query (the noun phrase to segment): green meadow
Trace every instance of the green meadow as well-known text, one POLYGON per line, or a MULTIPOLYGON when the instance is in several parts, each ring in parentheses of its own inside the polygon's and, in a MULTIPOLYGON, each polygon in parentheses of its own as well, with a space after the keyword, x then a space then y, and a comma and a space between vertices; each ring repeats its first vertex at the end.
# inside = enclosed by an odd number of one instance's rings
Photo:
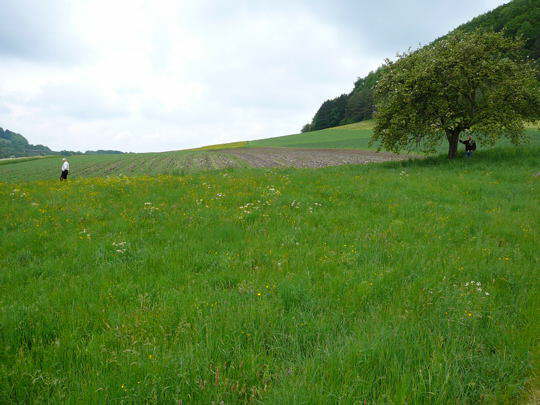
MULTIPOLYGON (((148 176, 76 178, 62 183, 57 180, 20 181, 59 163, 55 158, 0 165, 0 403, 103 403, 107 402, 150 403, 512 403, 530 401, 535 390, 539 298, 538 261, 538 192, 540 147, 534 146, 480 150, 473 159, 449 161, 442 156, 413 161, 313 169, 256 169, 242 168, 148 176)), ((73 157, 72 164, 91 158, 97 175, 118 156, 73 157)), ((119 159, 138 159, 140 155, 125 155, 119 159)))
MULTIPOLYGON (((373 150, 377 149, 378 143, 371 145, 370 141, 375 124, 374 119, 362 122, 316 131, 251 141, 250 141, 243 147, 283 147, 306 148, 354 149, 373 150)), ((540 131, 537 124, 534 125, 529 125, 525 131, 528 136, 529 144, 540 146, 540 131)), ((449 150, 446 140, 442 140, 436 149, 436 153, 445 153, 449 150)), ((506 140, 500 140, 495 146, 511 146, 510 142, 506 140)), ((483 145, 479 143, 479 148, 492 148, 492 146, 483 145)), ((412 152, 420 153, 420 147, 412 152)))
POLYGON ((247 142, 247 147, 286 147, 309 148, 370 149, 376 149, 376 146, 369 145, 369 143, 374 125, 374 120, 369 120, 358 123, 316 131, 252 141, 247 142))

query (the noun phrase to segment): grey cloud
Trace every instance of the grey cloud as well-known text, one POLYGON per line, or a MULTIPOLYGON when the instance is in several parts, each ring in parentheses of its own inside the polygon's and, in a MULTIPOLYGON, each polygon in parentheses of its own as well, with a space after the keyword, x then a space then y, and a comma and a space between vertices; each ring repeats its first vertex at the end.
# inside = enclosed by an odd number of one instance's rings
POLYGON ((67 62, 76 59, 81 53, 80 44, 72 31, 74 27, 70 25, 70 2, 66 0, 2 0, 0 8, 0 56, 54 62, 67 62))
POLYGON ((62 115, 85 121, 90 120, 103 120, 123 118, 130 114, 126 105, 121 101, 110 100, 105 93, 91 84, 82 81, 77 83, 55 84, 48 85, 43 87, 39 95, 32 100, 29 105, 43 110, 49 115, 62 115))
MULTIPOLYGON (((340 40, 346 42, 352 52, 362 51, 375 52, 379 55, 393 56, 397 52, 426 43, 479 15, 509 1, 510 0, 438 0, 410 0, 406 1, 388 0, 369 1, 365 0, 310 0, 292 1, 288 0, 254 1, 243 0, 235 2, 233 8, 228 0, 204 1, 195 18, 201 20, 207 17, 218 19, 225 24, 224 31, 219 34, 227 36, 228 29, 234 29, 236 20, 256 16, 266 16, 269 20, 273 18, 284 18, 293 26, 301 25, 307 16, 317 19, 321 23, 332 27, 340 33, 340 40)), ((277 38, 283 37, 287 33, 275 32, 277 38)), ((246 31, 246 37, 251 34, 246 31)), ((310 38, 305 39, 309 44, 310 38)))
POLYGON ((351 45, 353 49, 388 57, 394 56, 396 52, 400 52, 419 45, 428 43, 438 37, 447 33, 459 25, 497 6, 508 2, 508 0, 448 0, 439 1, 421 0, 398 1, 394 0, 362 1, 346 0, 335 2, 316 0, 312 3, 317 15, 325 16, 331 23, 340 26, 344 37, 351 45))
MULTIPOLYGON (((377 67, 382 60, 419 43, 427 43, 480 13, 501 4, 502 0, 412 0, 408 1, 298 0, 239 1, 221 0, 195 0, 182 2, 178 16, 163 22, 159 14, 144 21, 150 29, 143 39, 144 47, 137 42, 125 44, 127 48, 144 51, 144 58, 128 65, 119 54, 130 35, 113 38, 116 48, 108 49, 108 42, 94 44, 96 48, 86 49, 70 19, 70 8, 87 0, 3 0, 0 9, 0 62, 7 57, 26 60, 13 68, 20 67, 19 88, 10 83, 10 77, 0 77, 0 101, 1 125, 22 133, 35 143, 42 143, 57 149, 117 149, 139 151, 177 149, 230 141, 251 139, 297 132, 312 116, 324 100, 351 90, 355 79, 377 67), (200 53, 177 46, 183 39, 177 27, 194 38, 200 53), (56 62, 60 72, 46 73, 43 62, 56 62), (95 55, 97 60, 89 60, 89 54, 95 55)), ((160 2, 141 1, 133 2, 160 8, 160 2)), ((98 19, 89 25, 98 29, 102 20, 98 19)), ((118 27, 122 29, 122 19, 118 18, 118 27)))

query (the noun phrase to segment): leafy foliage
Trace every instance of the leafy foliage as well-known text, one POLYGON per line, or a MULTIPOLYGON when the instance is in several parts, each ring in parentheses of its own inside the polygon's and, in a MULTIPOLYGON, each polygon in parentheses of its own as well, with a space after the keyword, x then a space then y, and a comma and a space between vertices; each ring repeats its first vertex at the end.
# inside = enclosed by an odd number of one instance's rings
POLYGON ((422 143, 427 150, 432 149, 445 135, 449 143, 449 158, 455 158, 459 136, 464 131, 479 137, 483 143, 492 145, 500 136, 505 136, 516 144, 524 137, 524 123, 537 119, 539 110, 538 85, 533 64, 522 56, 523 41, 505 37, 502 33, 476 31, 472 33, 457 33, 440 40, 417 51, 404 54, 395 62, 387 61, 375 90, 377 109, 377 122, 374 133, 374 141, 380 141, 384 148, 395 151, 407 149, 422 143))
POLYGON ((486 31, 504 32, 507 37, 523 37, 525 40, 523 47, 534 60, 540 58, 540 1, 536 0, 515 0, 475 18, 468 23, 457 28, 454 32, 470 32, 479 29, 486 31))
POLYGON ((337 126, 341 123, 344 118, 347 105, 347 95, 344 94, 334 99, 325 101, 313 119, 311 126, 311 130, 326 128, 337 126))
MULTIPOLYGON (((475 18, 469 22, 460 26, 449 34, 472 32, 477 30, 503 32, 509 38, 521 37, 524 39, 523 48, 531 58, 537 61, 540 57, 540 0, 515 0, 475 18)), ((330 102, 336 104, 336 99, 325 102, 315 116, 310 127, 311 131, 328 128, 332 126, 360 121, 372 118, 374 109, 373 94, 374 87, 381 75, 381 68, 357 80, 351 93, 347 95, 346 107, 340 122, 333 125, 327 125, 333 120, 326 116, 332 111, 325 104, 330 102)), ((448 38, 445 36, 437 40, 438 41, 448 38)))
POLYGON ((302 127, 301 131, 302 133, 309 132, 312 130, 312 126, 309 122, 308 124, 306 124, 302 127))

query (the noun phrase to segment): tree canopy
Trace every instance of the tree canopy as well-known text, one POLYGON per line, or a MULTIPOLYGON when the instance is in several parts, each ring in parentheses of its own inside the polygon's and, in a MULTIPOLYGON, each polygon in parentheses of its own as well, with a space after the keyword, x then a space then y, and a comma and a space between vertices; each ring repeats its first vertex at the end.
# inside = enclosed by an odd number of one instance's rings
POLYGON ((449 142, 449 158, 455 158, 460 134, 464 132, 475 135, 485 144, 492 144, 503 135, 518 144, 524 136, 524 122, 536 120, 539 112, 538 85, 534 64, 523 52, 523 40, 505 37, 502 33, 476 31, 471 33, 456 33, 413 52, 402 54, 396 62, 387 60, 375 89, 376 115, 377 122, 372 140, 380 142, 383 148, 394 151, 420 146, 427 150, 433 150, 444 136, 449 142))

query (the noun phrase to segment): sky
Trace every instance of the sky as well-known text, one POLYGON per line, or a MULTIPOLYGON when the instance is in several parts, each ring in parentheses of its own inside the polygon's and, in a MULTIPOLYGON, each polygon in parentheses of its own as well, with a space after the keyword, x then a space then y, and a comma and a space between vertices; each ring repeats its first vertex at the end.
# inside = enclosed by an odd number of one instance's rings
POLYGON ((502 0, 199 0, 2 0, 0 10, 0 126, 22 134, 33 144, 44 144, 55 150, 81 150, 112 149, 136 152, 176 150, 213 144, 270 137, 296 133, 311 119, 323 101, 351 91, 355 80, 365 75, 399 52, 428 43, 474 17, 507 2, 502 0))

